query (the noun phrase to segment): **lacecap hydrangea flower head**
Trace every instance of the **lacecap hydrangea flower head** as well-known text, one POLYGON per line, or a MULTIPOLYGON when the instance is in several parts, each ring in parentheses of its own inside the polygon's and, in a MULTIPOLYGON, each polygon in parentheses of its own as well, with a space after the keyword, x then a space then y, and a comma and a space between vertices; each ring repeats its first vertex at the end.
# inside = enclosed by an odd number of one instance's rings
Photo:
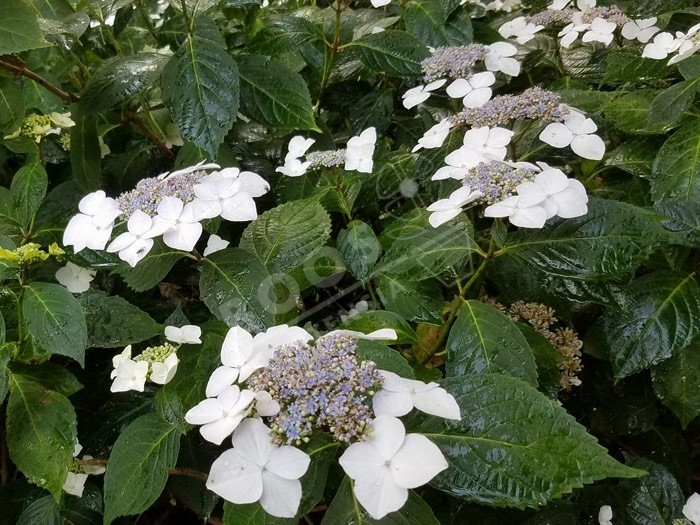
POLYGON ((222 365, 213 372, 206 389, 207 397, 185 414, 187 423, 200 426, 200 433, 207 441, 220 445, 231 435, 232 447, 215 460, 210 470, 207 487, 228 501, 237 504, 259 502, 265 511, 276 517, 292 518, 297 514, 301 500, 301 480, 312 461, 303 448, 315 435, 324 434, 345 449, 338 461, 352 482, 355 497, 373 519, 379 519, 403 506, 408 497, 408 490, 423 485, 448 466, 440 449, 423 435, 407 434, 399 418, 416 409, 435 416, 460 420, 460 410, 455 399, 437 384, 403 378, 392 372, 380 370, 374 362, 361 359, 356 352, 359 339, 395 340, 397 336, 393 329, 381 329, 368 334, 346 330, 337 330, 316 338, 302 328, 281 325, 253 335, 237 325, 228 331, 221 350, 222 365))

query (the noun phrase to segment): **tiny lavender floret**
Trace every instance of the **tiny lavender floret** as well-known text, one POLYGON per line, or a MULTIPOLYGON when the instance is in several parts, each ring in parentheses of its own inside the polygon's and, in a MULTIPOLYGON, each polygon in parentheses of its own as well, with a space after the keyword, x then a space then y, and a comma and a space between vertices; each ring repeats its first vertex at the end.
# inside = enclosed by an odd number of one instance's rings
POLYGON ((438 47, 432 54, 432 55, 421 62, 425 82, 431 82, 445 77, 454 78, 466 78, 471 75, 472 70, 477 62, 484 60, 487 52, 487 46, 480 44, 471 44, 466 46, 438 47))
POLYGON ((123 193, 117 198, 117 202, 125 217, 130 217, 135 211, 139 210, 153 217, 157 215, 157 209, 160 202, 166 197, 176 197, 186 204, 196 198, 192 187, 199 182, 201 178, 208 174, 203 171, 194 171, 188 173, 174 174, 162 180, 156 177, 143 179, 139 181, 133 190, 123 193))
POLYGON ((329 335, 316 340, 314 344, 296 343, 278 347, 267 368, 259 370, 248 379, 249 388, 257 391, 264 390, 280 403, 281 411, 270 421, 276 444, 302 444, 316 428, 328 431, 339 441, 348 442, 362 439, 372 420, 371 398, 381 387, 382 377, 372 362, 359 360, 355 354, 356 344, 353 338, 337 335, 329 335))
POLYGON ((513 167, 505 163, 491 162, 481 162, 476 167, 469 169, 467 174, 464 180, 464 184, 477 191, 483 193, 483 201, 489 205, 503 200, 513 195, 518 185, 524 182, 532 180, 537 174, 537 170, 525 166, 521 167, 513 167))

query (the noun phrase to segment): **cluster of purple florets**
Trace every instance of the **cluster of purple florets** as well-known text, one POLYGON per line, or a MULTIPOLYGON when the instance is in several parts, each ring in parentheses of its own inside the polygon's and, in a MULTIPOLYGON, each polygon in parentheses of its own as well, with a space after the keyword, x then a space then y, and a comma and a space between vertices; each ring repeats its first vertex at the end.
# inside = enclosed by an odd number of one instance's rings
POLYGON ((527 22, 537 25, 551 26, 560 25, 566 25, 572 22, 576 14, 580 14, 582 23, 590 23, 596 18, 601 18, 607 21, 612 22, 620 27, 631 20, 616 6, 603 6, 592 8, 582 12, 571 8, 559 10, 548 9, 527 18, 527 22))
POLYGON ((518 185, 524 182, 532 180, 537 175, 537 170, 526 166, 518 167, 514 167, 506 163, 494 162, 487 163, 481 162, 476 167, 469 169, 463 183, 468 186, 473 190, 477 190, 485 195, 481 198, 485 203, 490 205, 503 200, 513 195, 518 185))
POLYGON ((467 124, 473 127, 487 126, 492 127, 507 125, 514 120, 537 120, 548 123, 561 121, 570 112, 570 108, 561 102, 561 97, 556 93, 537 87, 532 87, 517 95, 501 95, 495 97, 480 107, 474 108, 465 108, 459 113, 452 117, 452 126, 467 124))
POLYGON ((349 337, 332 335, 319 338, 314 344, 298 343, 283 345, 277 348, 267 367, 258 371, 248 379, 248 386, 254 390, 266 390, 281 406, 280 412, 272 418, 270 426, 276 443, 298 445, 308 440, 312 433, 318 429, 330 432, 339 441, 346 442, 362 439, 373 418, 370 406, 372 396, 381 386, 382 378, 372 361, 360 361, 355 354, 356 341, 349 337))
POLYGON ((130 217, 137 209, 151 216, 157 215, 157 208, 162 199, 166 197, 175 197, 186 203, 192 201, 195 197, 193 187, 207 173, 203 171, 196 171, 191 173, 175 174, 163 179, 154 178, 141 179, 133 190, 123 193, 116 199, 119 207, 125 217, 130 217))
POLYGON ((477 62, 484 60, 488 49, 487 46, 480 44, 471 44, 466 46, 437 47, 433 52, 431 56, 423 60, 421 64, 425 82, 431 82, 443 78, 467 78, 472 74, 473 69, 477 62))

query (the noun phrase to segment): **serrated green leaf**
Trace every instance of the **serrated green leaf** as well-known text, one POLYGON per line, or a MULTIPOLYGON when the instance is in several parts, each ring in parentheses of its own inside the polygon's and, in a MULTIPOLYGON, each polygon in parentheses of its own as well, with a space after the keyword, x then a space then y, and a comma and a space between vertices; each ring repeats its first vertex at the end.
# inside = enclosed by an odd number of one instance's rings
POLYGON ((409 343, 417 343, 418 339, 417 335, 408 323, 396 313, 379 310, 373 310, 354 315, 346 319, 342 324, 342 328, 367 333, 384 328, 393 328, 397 333, 398 338, 395 342, 398 344, 409 343))
POLYGON ((627 291, 628 312, 623 316, 616 312, 606 312, 596 324, 596 329, 610 358, 615 375, 619 379, 633 374, 669 358, 687 346, 700 331, 700 289, 693 275, 670 272, 654 272, 632 282, 627 291))
POLYGON ((149 89, 156 83, 169 56, 155 53, 140 53, 123 58, 117 57, 104 63, 90 80, 81 96, 79 107, 85 112, 100 112, 118 106, 132 97, 149 89))
POLYGON ((416 281, 412 279, 394 277, 382 274, 377 283, 377 292, 385 309, 398 314, 405 319, 410 321, 421 322, 437 325, 442 324, 441 312, 444 302, 441 288, 436 280, 430 280, 416 281))
POLYGON ((606 69, 602 82, 639 82, 645 79, 653 79, 665 77, 668 73, 668 67, 664 61, 647 58, 642 58, 636 49, 626 48, 612 50, 607 56, 606 61, 606 69))
POLYGON ((637 176, 646 178, 651 175, 653 162, 656 154, 656 150, 654 145, 643 141, 626 141, 615 149, 606 155, 605 162, 605 166, 614 166, 629 173, 637 176))
POLYGON ((316 200, 310 199, 282 204, 264 213, 248 226, 243 233, 239 247, 257 256, 271 273, 287 271, 298 266, 310 258, 325 244, 329 237, 331 225, 330 217, 316 200))
POLYGON ((348 119, 351 125, 350 130, 353 135, 358 135, 367 128, 374 127, 379 134, 384 131, 389 127, 394 108, 394 91, 387 89, 373 91, 364 96, 355 104, 353 104, 348 115, 348 119))
POLYGON ((293 525, 299 521, 292 519, 278 518, 271 515, 266 512, 259 503, 243 504, 233 504, 226 501, 223 508, 223 525, 293 525))
POLYGON ((402 356, 400 352, 376 341, 371 340, 357 339, 356 354, 361 361, 371 361, 375 363, 378 369, 389 371, 397 374, 402 377, 414 379, 414 372, 407 360, 402 356))
POLYGON ((243 249, 230 248, 212 254, 203 260, 203 267, 200 279, 200 292, 203 300, 213 315, 230 326, 239 325, 249 331, 261 331, 274 323, 274 309, 272 305, 262 304, 259 290, 262 282, 269 282, 269 274, 258 258, 243 249))
POLYGON ((180 448, 180 436, 175 427, 164 421, 156 414, 146 414, 134 420, 119 436, 110 455, 104 481, 104 524, 108 525, 117 517, 139 514, 149 508, 162 492, 168 477, 168 469, 175 466, 180 448))
POLYGON ((340 231, 337 240, 337 247, 347 267, 353 275, 359 280, 363 280, 368 277, 381 252, 381 247, 371 227, 362 221, 356 220, 350 222, 346 228, 340 231))
POLYGON ((0 55, 12 54, 28 50, 47 46, 48 44, 44 39, 34 11, 22 0, 4 0, 0 6, 0 55))
POLYGON ((631 525, 673 525, 681 514, 685 499, 681 486, 671 473, 663 466, 648 459, 642 458, 633 458, 627 464, 631 467, 644 470, 649 474, 641 478, 624 480, 619 485, 624 498, 624 511, 631 525))
POLYGON ((436 228, 426 225, 423 229, 407 231, 397 238, 383 256, 376 268, 376 273, 393 277, 401 277, 420 280, 436 277, 451 267, 462 262, 478 249, 473 237, 473 228, 470 222, 453 222, 436 228))
POLYGON ((74 359, 83 366, 85 350, 87 344, 87 329, 85 319, 81 305, 63 286, 45 283, 35 282, 24 287, 23 292, 22 311, 25 329, 32 337, 35 344, 42 349, 52 354, 64 355, 74 359))
POLYGON ((663 226, 670 231, 675 233, 682 237, 691 246, 700 246, 700 204, 693 201, 678 201, 664 200, 657 204, 655 208, 669 218, 662 221, 663 226))
POLYGON ((346 525, 350 524, 369 525, 440 525, 429 505, 414 492, 409 490, 408 500, 400 510, 390 513, 380 520, 372 519, 356 500, 352 491, 352 482, 346 477, 340 486, 333 500, 326 511, 321 525, 346 525))
POLYGON ((536 387, 538 386, 536 364, 531 348, 514 322, 505 315, 494 308, 475 299, 464 302, 450 331, 446 347, 446 373, 448 377, 455 376, 500 373, 517 377, 536 387))
POLYGON ((274 127, 302 130, 317 130, 311 99, 306 83, 300 75, 277 62, 266 57, 257 55, 242 55, 237 57, 241 82, 241 111, 261 124, 274 127))
POLYGON ((25 105, 21 90, 13 80, 2 78, 0 81, 0 131, 9 133, 19 128, 24 117, 25 105))
POLYGON ((700 143, 700 119, 695 119, 681 127, 668 138, 659 151, 654 162, 651 180, 652 197, 655 202, 667 199, 687 200, 697 202, 700 198, 700 143))
POLYGON ((700 341, 694 341, 687 347, 679 351, 673 356, 652 368, 652 383, 656 394, 659 399, 666 406, 679 418, 684 428, 700 414, 700 353, 700 341))
POLYGON ((66 367, 52 362, 48 361, 43 363, 30 365, 16 362, 10 365, 10 369, 11 373, 18 375, 41 386, 65 396, 70 396, 81 390, 83 386, 73 374, 66 367))
POLYGON ((349 44, 354 48, 363 64, 371 70, 378 73, 383 72, 390 76, 407 77, 417 77, 422 74, 421 61, 429 56, 429 52, 422 42, 410 34, 401 31, 389 30, 383 32, 367 35, 349 44))
POLYGON ((650 114, 653 101, 658 97, 656 90, 642 90, 626 93, 609 102, 603 109, 605 118, 621 131, 636 135, 652 135, 662 133, 670 128, 670 121, 652 123, 650 114))
POLYGON ((589 210, 586 215, 578 218, 558 221, 539 230, 531 231, 520 230, 509 236, 508 241, 502 252, 546 273, 579 279, 599 279, 627 274, 633 270, 651 254, 667 235, 661 226, 652 220, 652 216, 643 209, 617 201, 591 198, 589 202, 589 210))
POLYGON ((693 102, 696 94, 698 84, 700 79, 680 82, 670 87, 659 92, 653 100, 650 106, 647 119, 650 125, 669 125, 674 123, 681 118, 684 113, 693 102))
POLYGON ((156 240, 154 246, 145 258, 140 261, 134 269, 125 264, 116 271, 122 277, 129 287, 135 291, 140 292, 148 290, 159 284, 177 262, 185 255, 184 252, 167 247, 161 240, 156 240))
POLYGON ((455 21, 464 20, 458 17, 453 18, 452 28, 447 27, 447 14, 441 0, 411 0, 405 4, 403 16, 407 32, 413 35, 426 45, 435 47, 461 45, 465 45, 471 37, 471 25, 468 17, 464 19, 468 23, 464 26, 456 25, 455 21), (458 27, 461 31, 455 31, 458 27))
POLYGON ((451 422, 430 418, 419 431, 440 447, 450 466, 431 481, 431 485, 450 494, 468 499, 473 502, 493 506, 536 507, 591 482, 609 477, 637 477, 643 475, 643 471, 627 467, 615 461, 579 423, 554 401, 519 379, 499 374, 455 377, 444 380, 440 385, 455 397, 460 407, 462 418, 460 422, 451 422))
POLYGON ((121 347, 149 339, 161 333, 163 327, 147 314, 121 297, 108 295, 101 291, 92 291, 81 295, 78 299, 84 311, 88 332, 88 346, 106 348, 121 347))
POLYGON ((38 524, 47 525, 63 525, 64 522, 61 516, 60 507, 52 496, 44 496, 33 501, 26 506, 19 517, 16 525, 34 525, 38 524))
POLYGON ((217 151, 227 133, 231 128, 236 117, 239 105, 239 78, 237 65, 227 52, 225 45, 213 21, 207 18, 197 18, 193 29, 187 36, 185 41, 164 67, 161 80, 163 98, 182 136, 208 152, 212 159, 216 158, 217 151))
POLYGON ((70 152, 71 166, 75 180, 85 192, 96 191, 100 186, 101 164, 101 156, 95 116, 82 113, 77 113, 72 117, 76 124, 70 130, 70 141, 71 147, 70 152))
POLYGON ((10 188, 13 204, 17 219, 22 223, 25 228, 28 228, 46 195, 48 184, 48 176, 42 164, 38 163, 33 163, 24 166, 14 174, 10 188))
POLYGON ((65 396, 47 389, 19 375, 10 374, 10 394, 7 409, 7 443, 11 459, 28 480, 48 490, 58 501, 73 458, 74 445, 77 441, 77 428, 75 412, 70 402, 65 396))

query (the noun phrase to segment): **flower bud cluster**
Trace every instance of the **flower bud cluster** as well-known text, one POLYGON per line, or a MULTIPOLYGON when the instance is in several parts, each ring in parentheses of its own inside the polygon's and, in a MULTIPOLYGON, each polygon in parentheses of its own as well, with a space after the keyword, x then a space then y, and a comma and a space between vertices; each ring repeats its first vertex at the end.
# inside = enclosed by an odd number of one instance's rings
POLYGON ((548 9, 530 16, 526 17, 527 22, 536 25, 552 26, 561 25, 566 25, 575 20, 585 24, 590 24, 594 19, 599 18, 617 25, 622 26, 630 21, 629 17, 622 12, 618 7, 614 6, 606 6, 594 7, 584 11, 568 8, 562 10, 548 9))
POLYGON ((0 248, 0 261, 14 265, 27 265, 32 263, 46 260, 50 254, 42 250, 39 244, 35 243, 27 243, 13 250, 2 248, 0 248))
POLYGON ((175 346, 168 342, 166 342, 161 345, 153 347, 148 347, 139 355, 132 359, 137 362, 142 361, 146 361, 151 365, 154 363, 163 363, 169 356, 177 351, 178 347, 175 346))
POLYGON ((336 150, 316 151, 306 154, 306 161, 311 163, 309 169, 327 168, 338 167, 344 165, 346 158, 346 149, 338 149, 336 150))
POLYGON ((64 128, 69 128, 76 124, 70 119, 70 113, 59 114, 55 112, 48 115, 30 114, 23 121, 19 129, 12 134, 3 138, 7 138, 26 137, 31 139, 38 144, 44 136, 51 134, 60 134, 64 128))
POLYGON ((488 47, 481 44, 472 44, 465 46, 460 46, 440 47, 435 49, 431 56, 423 60, 421 64, 425 82, 432 82, 445 77, 452 78, 466 78, 470 76, 477 62, 484 60, 488 51, 488 47))
POLYGON ((158 204, 166 197, 174 197, 180 199, 185 205, 195 199, 194 187, 208 172, 198 170, 193 172, 175 173, 164 179, 158 177, 146 178, 139 181, 133 190, 122 193, 116 200, 118 207, 122 212, 124 217, 130 217, 135 211, 139 210, 153 217, 157 215, 158 204))
POLYGON ((489 205, 503 200, 515 194, 516 189, 518 185, 524 182, 532 180, 537 174, 538 170, 525 166, 514 167, 507 163, 487 162, 481 162, 475 167, 469 169, 463 183, 468 186, 473 190, 481 192, 484 196, 480 199, 489 205))
POLYGON ((355 353, 356 341, 350 337, 339 335, 329 335, 316 340, 314 344, 298 343, 283 345, 277 348, 267 367, 256 372, 248 380, 249 387, 256 391, 265 390, 280 403, 280 411, 271 421, 271 427, 276 443, 299 444, 307 440, 316 429, 327 430, 338 440, 344 442, 362 440, 372 420, 371 397, 381 388, 382 378, 373 362, 359 360, 355 353))

